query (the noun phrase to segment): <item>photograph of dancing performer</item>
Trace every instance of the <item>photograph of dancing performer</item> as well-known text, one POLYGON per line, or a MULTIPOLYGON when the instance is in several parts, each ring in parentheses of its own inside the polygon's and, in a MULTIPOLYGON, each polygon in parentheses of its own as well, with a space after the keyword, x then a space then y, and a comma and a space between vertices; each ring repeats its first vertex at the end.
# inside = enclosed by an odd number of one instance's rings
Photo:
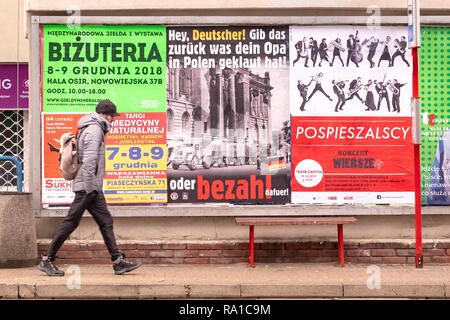
POLYGON ((308 64, 308 50, 307 39, 306 37, 302 39, 304 40, 298 41, 295 45, 295 47, 297 51, 297 57, 293 62, 293 66, 294 66, 296 62, 303 58, 305 59, 305 63, 304 66, 307 67, 308 67, 307 62, 308 64))
POLYGON ((347 39, 347 54, 348 52, 346 65, 348 68, 350 60, 354 46, 354 37, 351 33, 349 36, 349 39, 347 39))
POLYGON ((341 40, 342 39, 338 38, 337 39, 331 42, 330 46, 333 51, 333 57, 330 66, 333 66, 334 61, 336 57, 338 57, 342 64, 342 67, 344 67, 344 63, 340 55, 341 50, 343 53, 345 50, 345 49, 341 44, 341 40))
POLYGON ((397 111, 399 114, 400 110, 400 88, 407 84, 406 83, 402 84, 397 81, 397 79, 394 79, 392 84, 391 81, 388 81, 388 84, 393 94, 392 98, 393 112, 397 111))
POLYGON ((364 105, 364 100, 359 96, 358 92, 362 87, 361 77, 358 77, 358 78, 350 82, 349 88, 348 99, 347 97, 346 101, 353 99, 356 96, 364 105))
POLYGON ((387 88, 387 84, 384 83, 384 79, 382 83, 374 79, 375 87, 375 88, 379 96, 379 98, 376 111, 377 110, 380 110, 381 102, 384 98, 386 100, 387 104, 388 112, 390 112, 390 103, 387 88))
POLYGON ((378 66, 379 68, 380 66, 381 61, 386 60, 389 62, 389 67, 391 67, 392 66, 391 61, 391 56, 389 52, 389 48, 391 37, 389 36, 387 36, 386 41, 382 41, 379 43, 384 44, 384 47, 383 52, 379 59, 378 66))
POLYGON ((319 56, 320 58, 319 67, 321 67, 323 61, 327 61, 330 65, 330 63, 328 59, 328 52, 327 54, 328 47, 326 43, 326 39, 324 38, 323 37, 322 41, 319 46, 319 56))
POLYGON ((399 42, 397 38, 394 42, 395 43, 394 47, 398 48, 397 49, 395 53, 393 55, 391 61, 391 66, 394 66, 394 64, 396 57, 401 56, 402 60, 406 63, 408 67, 410 66, 409 62, 405 59, 405 55, 407 46, 406 37, 404 36, 402 36, 400 41, 399 42))
POLYGON ((309 84, 303 84, 299 79, 298 82, 297 87, 303 100, 301 105, 300 108, 301 111, 305 111, 304 107, 305 107, 307 100, 307 92, 309 85, 312 83, 313 79, 310 80, 309 84))
POLYGON ((345 85, 345 81, 341 81, 337 82, 334 80, 332 80, 333 88, 334 93, 337 95, 338 99, 338 101, 335 108, 335 112, 338 112, 339 110, 343 110, 343 106, 344 106, 346 101, 345 96, 344 89, 345 85))
POLYGON ((365 45, 369 48, 369 52, 367 58, 370 64, 370 68, 372 68, 375 66, 375 62, 373 62, 373 58, 376 52, 376 50, 380 41, 374 37, 372 36, 371 38, 367 40, 367 38, 363 43, 363 45, 365 45))
POLYGON ((313 67, 315 67, 317 59, 318 54, 319 52, 319 48, 316 40, 311 37, 309 43, 309 47, 311 51, 311 56, 310 56, 313 63, 313 67))
POLYGON ((329 95, 324 91, 321 85, 321 84, 323 77, 323 73, 320 73, 312 77, 312 81, 316 81, 314 82, 316 83, 314 88, 307 100, 307 102, 311 100, 312 96, 318 91, 319 91, 324 95, 331 101, 333 101, 329 95))
POLYGON ((355 34, 353 43, 352 52, 350 59, 356 66, 357 67, 359 67, 359 63, 363 60, 363 54, 361 53, 362 47, 359 40, 358 35, 358 29, 355 34))
POLYGON ((366 108, 365 111, 372 111, 376 110, 375 102, 373 93, 372 89, 373 85, 373 82, 370 80, 367 81, 369 82, 365 85, 364 86, 364 90, 366 90, 367 91, 365 101, 366 108))

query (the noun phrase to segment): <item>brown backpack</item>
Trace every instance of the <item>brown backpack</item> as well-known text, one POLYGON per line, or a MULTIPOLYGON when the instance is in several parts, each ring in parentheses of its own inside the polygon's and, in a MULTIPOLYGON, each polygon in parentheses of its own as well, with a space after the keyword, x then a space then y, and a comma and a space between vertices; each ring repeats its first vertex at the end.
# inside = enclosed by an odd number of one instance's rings
POLYGON ((79 159, 78 144, 83 129, 75 134, 71 133, 67 133, 61 136, 60 141, 59 169, 61 174, 64 179, 69 180, 73 180, 76 176, 82 164, 81 160, 79 159))

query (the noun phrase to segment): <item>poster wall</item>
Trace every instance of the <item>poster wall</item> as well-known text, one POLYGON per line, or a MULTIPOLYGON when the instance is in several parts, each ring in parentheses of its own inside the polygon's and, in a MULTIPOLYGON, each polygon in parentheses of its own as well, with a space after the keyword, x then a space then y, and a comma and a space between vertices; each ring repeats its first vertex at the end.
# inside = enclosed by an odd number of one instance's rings
POLYGON ((421 130, 421 161, 422 203, 432 205, 450 205, 450 96, 449 92, 450 84, 450 72, 449 68, 450 60, 450 27, 421 27, 421 48, 419 52, 419 62, 420 66, 419 73, 419 89, 421 100, 422 121, 421 130))
MULTIPOLYGON (((407 29, 403 27, 384 27, 374 30, 352 26, 215 26, 187 27, 141 26, 82 26, 75 30, 61 25, 45 25, 41 31, 42 57, 42 204, 52 206, 68 205, 73 199, 71 181, 63 180, 58 170, 59 140, 64 133, 77 131, 77 121, 93 110, 100 99, 109 99, 115 103, 121 116, 116 118, 106 139, 106 170, 104 193, 108 204, 220 203, 243 204, 371 204, 414 204, 413 148, 410 105, 412 64, 407 44, 407 29)), ((423 165, 423 199, 436 190, 433 177, 439 177, 441 185, 447 186, 444 173, 447 161, 444 141, 447 119, 443 84, 431 84, 424 75, 421 89, 430 93, 429 108, 423 114, 424 137, 429 137, 432 156, 423 165)), ((442 68, 426 74, 430 77, 444 77, 443 65, 428 68, 442 68)))
POLYGON ((106 174, 104 184, 104 195, 109 204, 167 203, 166 104, 166 35, 164 26, 82 26, 78 29, 71 29, 67 26, 59 25, 45 25, 41 30, 42 56, 42 184, 42 203, 49 205, 62 205, 69 204, 75 195, 71 192, 71 181, 64 180, 59 173, 58 166, 60 138, 66 132, 77 132, 77 123, 80 118, 90 112, 94 112, 97 104, 101 99, 109 99, 115 104, 121 116, 116 118, 110 131, 106 136, 106 174))
POLYGON ((316 203, 329 204, 352 203, 414 203, 413 148, 411 137, 411 60, 406 41, 407 29, 402 27, 387 27, 375 30, 365 28, 332 26, 334 27, 290 27, 290 104, 292 119, 292 203, 316 203))
POLYGON ((195 203, 215 202, 256 204, 269 203, 288 203, 290 198, 290 138, 288 132, 290 128, 289 103, 289 64, 288 27, 174 27, 167 28, 167 130, 169 159, 168 164, 168 190, 170 203, 190 202, 195 203))

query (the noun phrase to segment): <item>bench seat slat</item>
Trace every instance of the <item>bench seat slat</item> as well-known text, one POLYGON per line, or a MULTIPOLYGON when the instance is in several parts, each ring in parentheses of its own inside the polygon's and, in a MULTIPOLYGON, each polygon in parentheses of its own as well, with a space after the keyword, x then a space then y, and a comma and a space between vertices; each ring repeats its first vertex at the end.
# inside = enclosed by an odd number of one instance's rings
POLYGON ((354 217, 235 217, 235 221, 237 225, 250 225, 259 226, 282 225, 319 225, 342 224, 353 224, 357 223, 357 219, 354 217))

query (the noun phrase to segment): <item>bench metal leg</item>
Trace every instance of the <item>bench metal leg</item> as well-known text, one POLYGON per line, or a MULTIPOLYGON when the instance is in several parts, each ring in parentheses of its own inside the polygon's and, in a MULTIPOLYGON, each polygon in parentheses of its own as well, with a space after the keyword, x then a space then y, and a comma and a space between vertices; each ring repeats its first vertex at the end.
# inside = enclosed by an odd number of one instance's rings
POLYGON ((338 227, 338 253, 341 266, 344 267, 344 252, 343 233, 343 226, 342 224, 338 224, 337 229, 338 227))
POLYGON ((251 225, 249 227, 249 233, 250 238, 249 243, 249 257, 250 267, 254 267, 254 227, 255 226, 251 225))

